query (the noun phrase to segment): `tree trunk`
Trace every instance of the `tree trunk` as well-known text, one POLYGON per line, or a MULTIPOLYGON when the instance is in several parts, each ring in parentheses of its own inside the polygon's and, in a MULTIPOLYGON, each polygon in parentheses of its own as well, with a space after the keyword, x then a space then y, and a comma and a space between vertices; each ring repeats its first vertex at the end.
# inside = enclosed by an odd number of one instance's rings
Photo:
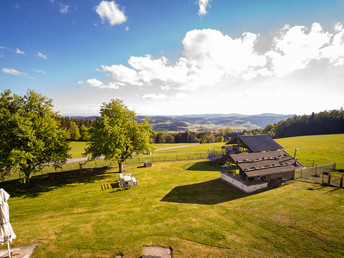
POLYGON ((33 187, 33 182, 32 182, 30 177, 31 173, 25 173, 25 177, 26 187, 30 188, 33 187))
POLYGON ((119 170, 120 173, 124 172, 123 171, 123 165, 125 165, 121 162, 118 162, 119 170))

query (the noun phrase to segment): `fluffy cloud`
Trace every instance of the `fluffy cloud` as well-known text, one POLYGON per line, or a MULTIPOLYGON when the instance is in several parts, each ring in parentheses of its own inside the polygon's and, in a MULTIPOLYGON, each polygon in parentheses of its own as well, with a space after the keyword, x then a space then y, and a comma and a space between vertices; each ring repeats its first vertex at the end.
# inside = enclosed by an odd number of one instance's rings
POLYGON ((68 5, 60 4, 60 12, 63 14, 67 14, 69 11, 70 6, 68 5))
MULTIPOLYGON (((287 25, 276 34, 266 52, 257 52, 257 45, 260 38, 259 34, 244 32, 240 37, 234 38, 223 34, 219 31, 210 29, 188 31, 182 41, 184 48, 183 55, 172 64, 166 57, 154 58, 150 55, 129 57, 128 66, 123 65, 101 66, 100 71, 109 75, 112 79, 115 86, 158 86, 164 90, 193 90, 203 87, 209 87, 219 84, 226 84, 230 81, 237 80, 252 80, 258 77, 265 78, 286 76, 296 71, 310 67, 313 63, 320 61, 330 67, 344 65, 344 25, 340 23, 335 25, 333 32, 325 31, 319 23, 315 23, 309 28, 302 26, 291 26, 287 25)), ((94 87, 104 88, 104 84, 94 82, 94 87)), ((158 96, 147 95, 152 99, 158 96)))
POLYGON ((115 2, 116 1, 106 2, 108 1, 103 1, 96 7, 96 11, 100 17, 103 23, 107 20, 112 26, 118 24, 124 23, 127 19, 127 18, 124 13, 124 11, 120 10, 118 6, 115 2))
POLYGON ((170 64, 169 60, 163 56, 155 60, 150 54, 140 57, 131 56, 128 61, 129 67, 122 65, 102 66, 102 71, 110 74, 115 83, 122 85, 130 85, 141 86, 159 83, 162 89, 168 89, 193 90, 203 86, 211 86, 229 76, 235 76, 239 77, 252 76, 255 72, 255 76, 268 73, 265 71, 256 72, 265 66, 267 57, 257 54, 254 49, 254 44, 258 36, 251 33, 244 33, 240 38, 234 39, 215 30, 206 29, 204 30, 193 30, 188 32, 183 40, 184 50, 184 57, 180 57, 175 64, 170 64))
POLYGON ((153 94, 155 93, 150 94, 146 94, 142 96, 143 99, 150 100, 168 100, 166 99, 175 100, 180 100, 189 98, 189 95, 188 95, 183 92, 179 92, 174 96, 170 97, 164 94, 158 93, 160 94, 153 94))
MULTIPOLYGON (((110 82, 109 84, 105 84, 102 82, 94 78, 90 79, 89 78, 86 82, 88 86, 93 87, 104 89, 117 89, 120 87, 114 83, 110 82)), ((82 81, 78 81, 78 84, 82 85, 83 83, 82 81)))
POLYGON ((17 48, 16 47, 16 52, 17 54, 21 54, 25 55, 25 53, 19 49, 17 48))
POLYGON ((142 96, 143 99, 154 100, 163 100, 169 98, 165 95, 163 94, 146 94, 142 96))
POLYGON ((26 77, 31 79, 35 79, 34 78, 29 76, 27 73, 18 71, 18 70, 6 68, 2 68, 4 69, 1 69, 1 72, 6 74, 10 74, 15 76, 26 77))
POLYGON ((211 0, 199 0, 199 9, 198 14, 201 15, 205 15, 207 14, 207 10, 206 9, 210 1, 211 0))
POLYGON ((38 51, 37 56, 45 60, 47 60, 48 59, 46 55, 45 55, 40 52, 39 53, 38 51))
POLYGON ((321 52, 328 47, 333 36, 333 35, 328 32, 323 31, 323 30, 319 23, 314 23, 310 29, 303 26, 297 26, 291 27, 287 25, 280 31, 280 35, 274 39, 273 50, 266 54, 271 58, 272 64, 272 70, 274 74, 284 76, 296 70, 302 69, 307 67, 311 61, 318 60, 322 57, 321 52))

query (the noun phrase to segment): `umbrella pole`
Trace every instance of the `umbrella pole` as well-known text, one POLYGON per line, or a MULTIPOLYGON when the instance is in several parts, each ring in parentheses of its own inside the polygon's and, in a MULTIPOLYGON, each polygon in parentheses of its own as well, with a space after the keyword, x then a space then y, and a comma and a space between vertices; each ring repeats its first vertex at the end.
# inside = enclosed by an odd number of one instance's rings
POLYGON ((9 257, 11 257, 10 246, 8 241, 7 243, 8 247, 8 251, 9 257))

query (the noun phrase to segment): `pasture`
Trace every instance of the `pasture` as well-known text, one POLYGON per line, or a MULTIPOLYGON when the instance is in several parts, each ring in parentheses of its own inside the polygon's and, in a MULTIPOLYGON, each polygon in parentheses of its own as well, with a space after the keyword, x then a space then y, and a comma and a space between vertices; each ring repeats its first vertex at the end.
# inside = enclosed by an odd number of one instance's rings
POLYGON ((33 191, 22 190, 22 186, 16 181, 1 183, 1 187, 11 194, 10 202, 11 222, 18 238, 10 246, 18 246, 36 243, 39 246, 32 257, 64 257, 68 256, 81 257, 112 257, 117 254, 125 254, 132 258, 142 256, 143 247, 153 245, 172 247, 173 257, 261 256, 282 256, 337 257, 344 255, 344 233, 342 229, 344 210, 343 204, 344 190, 301 182, 293 182, 285 186, 253 195, 247 195, 219 180, 219 168, 206 160, 153 163, 153 167, 145 168, 135 165, 128 165, 130 170, 138 179, 139 185, 126 190, 110 187, 117 180, 118 174, 112 169, 80 177, 51 179, 46 176, 37 177, 34 181, 41 186, 33 191), (108 190, 102 190, 102 186, 110 186, 108 190))
MULTIPOLYGON (((299 148, 295 157, 305 166, 312 166, 314 160, 314 165, 321 165, 336 162, 337 164, 337 169, 344 169, 344 134, 334 134, 330 135, 322 135, 304 136, 276 139, 275 139, 290 155, 294 155, 295 148, 299 148)), ((140 161, 152 158, 161 161, 166 157, 166 160, 175 160, 177 156, 181 159, 187 159, 187 155, 192 154, 191 158, 196 157, 204 158, 206 154, 206 150, 214 147, 219 148, 226 143, 193 144, 191 143, 188 144, 182 143, 179 144, 154 144, 153 147, 155 150, 166 147, 186 145, 191 145, 188 147, 162 150, 160 151, 153 151, 153 155, 140 155, 132 160, 128 160, 127 163, 138 163, 138 157, 140 157, 140 161), (204 156, 200 156, 201 153, 204 156)), ((82 157, 82 154, 86 145, 86 142, 70 142, 71 149, 71 154, 73 158, 82 157)))
MULTIPOLYGON (((247 195, 219 180, 221 168, 204 159, 163 162, 153 162, 153 167, 145 168, 139 164, 127 164, 125 168, 138 178, 138 185, 128 189, 117 188, 118 173, 116 168, 102 170, 80 176, 50 178, 46 174, 35 176, 34 181, 38 187, 32 190, 27 190, 16 180, 0 183, 0 187, 5 189, 11 196, 9 201, 11 222, 17 237, 10 246, 39 244, 32 257, 112 257, 119 254, 135 257, 141 256, 143 247, 153 245, 171 247, 173 257, 252 257, 281 256, 334 257, 344 256, 344 233, 342 229, 344 213, 344 190, 298 181, 293 181, 282 187, 255 194, 247 195)), ((298 147, 297 157, 304 165, 312 165, 313 159, 319 164, 337 162, 339 168, 344 168, 344 134, 338 135, 306 136, 281 139, 276 139, 292 156, 298 147)), ((156 151, 151 155, 143 155, 140 157, 169 157, 186 155, 203 153, 212 146, 221 147, 223 143, 202 144, 179 148, 156 151)), ((71 143, 73 157, 80 157, 86 143, 71 143)), ((77 168, 78 164, 67 164, 65 169, 77 168)), ((155 146, 155 148, 174 146, 165 144, 155 146)), ((101 166, 103 161, 97 161, 101 166)))

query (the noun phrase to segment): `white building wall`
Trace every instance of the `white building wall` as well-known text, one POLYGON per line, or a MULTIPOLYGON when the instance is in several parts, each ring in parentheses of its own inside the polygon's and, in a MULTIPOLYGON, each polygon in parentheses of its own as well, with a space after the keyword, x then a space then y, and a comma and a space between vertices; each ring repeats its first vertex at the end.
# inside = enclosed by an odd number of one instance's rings
POLYGON ((224 173, 221 173, 220 178, 222 180, 245 192, 247 193, 251 193, 257 191, 261 189, 267 188, 268 184, 267 182, 264 182, 260 184, 251 185, 247 185, 240 181, 235 179, 234 178, 229 176, 224 173))

